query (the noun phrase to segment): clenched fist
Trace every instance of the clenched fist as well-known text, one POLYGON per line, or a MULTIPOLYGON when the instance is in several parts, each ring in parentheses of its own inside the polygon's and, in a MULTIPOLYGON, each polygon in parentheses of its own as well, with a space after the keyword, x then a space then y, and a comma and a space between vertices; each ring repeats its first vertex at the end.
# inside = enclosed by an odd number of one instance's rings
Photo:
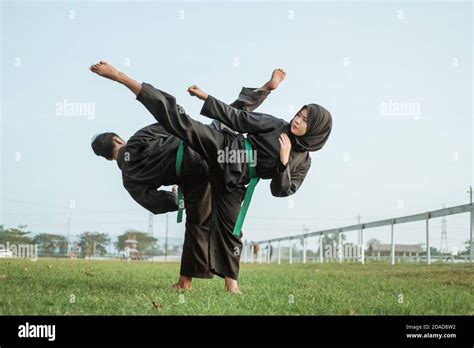
POLYGON ((208 94, 203 91, 196 85, 192 85, 187 89, 188 93, 192 96, 196 96, 197 98, 202 100, 204 101, 207 99, 208 95, 208 94))

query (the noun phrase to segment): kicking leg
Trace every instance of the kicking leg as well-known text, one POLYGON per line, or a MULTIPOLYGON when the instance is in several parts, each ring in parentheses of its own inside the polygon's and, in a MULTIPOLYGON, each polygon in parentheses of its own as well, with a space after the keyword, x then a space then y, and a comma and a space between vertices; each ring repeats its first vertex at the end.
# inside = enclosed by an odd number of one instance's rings
POLYGON ((272 74, 271 79, 258 89, 252 88, 243 87, 238 97, 230 106, 239 109, 249 112, 251 112, 258 108, 266 99, 271 92, 271 91, 275 90, 284 79, 287 74, 281 69, 275 69, 272 74))
POLYGON ((170 133, 180 138, 203 158, 208 163, 210 171, 218 165, 217 160, 218 151, 222 148, 224 141, 224 135, 215 129, 193 119, 186 114, 183 108, 176 103, 176 99, 172 96, 158 89, 147 83, 143 83, 141 91, 137 96, 137 100, 141 102, 150 112, 161 125, 170 133))
POLYGON ((108 63, 104 61, 100 61, 99 63, 92 65, 89 69, 94 73, 98 74, 98 75, 120 83, 128 88, 136 95, 138 95, 141 89, 141 84, 134 80, 130 78, 122 72, 118 71, 115 67, 108 63))
POLYGON ((107 62, 102 61, 91 66, 90 70, 98 75, 123 84, 135 94, 137 98, 150 112, 161 125, 170 133, 182 139, 205 159, 211 167, 217 160, 217 152, 219 148, 219 142, 223 140, 223 136, 220 132, 189 117, 181 106, 177 105, 174 97, 146 83, 141 84, 125 75, 107 62))
POLYGON ((286 75, 286 74, 283 69, 277 68, 272 72, 271 79, 267 82, 261 87, 260 86, 259 90, 266 91, 270 91, 275 90, 284 79, 286 75))
MULTIPOLYGON (((253 88, 243 87, 237 99, 229 105, 235 108, 249 112, 256 110, 266 99, 273 89, 274 91, 284 79, 287 74, 281 69, 275 69, 272 73, 271 79, 267 82, 260 88, 253 88)), ((229 127, 217 120, 212 120, 217 130, 222 131, 227 131, 236 134, 237 132, 233 130, 229 127)))

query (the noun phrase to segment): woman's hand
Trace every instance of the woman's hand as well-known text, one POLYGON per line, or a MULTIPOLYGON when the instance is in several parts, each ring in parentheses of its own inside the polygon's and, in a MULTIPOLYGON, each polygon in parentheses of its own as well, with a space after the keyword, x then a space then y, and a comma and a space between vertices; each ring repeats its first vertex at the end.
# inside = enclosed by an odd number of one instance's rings
POLYGON ((279 138, 280 146, 280 160, 283 165, 286 166, 288 165, 290 153, 291 151, 291 142, 287 134, 283 133, 282 133, 279 138))
POLYGON ((192 85, 187 89, 188 93, 192 96, 195 96, 200 99, 204 101, 207 99, 208 95, 208 94, 201 90, 198 86, 194 85, 192 85))

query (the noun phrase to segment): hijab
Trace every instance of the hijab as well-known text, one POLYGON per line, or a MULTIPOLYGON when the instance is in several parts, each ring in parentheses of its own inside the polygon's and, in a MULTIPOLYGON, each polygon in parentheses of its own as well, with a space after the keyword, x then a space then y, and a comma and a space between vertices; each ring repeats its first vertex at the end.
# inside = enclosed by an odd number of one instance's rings
POLYGON ((307 120, 307 132, 302 136, 297 136, 293 135, 292 137, 294 141, 295 150, 300 152, 307 151, 318 151, 324 146, 331 132, 332 126, 332 117, 329 111, 317 104, 310 104, 303 106, 307 108, 308 115, 307 120))

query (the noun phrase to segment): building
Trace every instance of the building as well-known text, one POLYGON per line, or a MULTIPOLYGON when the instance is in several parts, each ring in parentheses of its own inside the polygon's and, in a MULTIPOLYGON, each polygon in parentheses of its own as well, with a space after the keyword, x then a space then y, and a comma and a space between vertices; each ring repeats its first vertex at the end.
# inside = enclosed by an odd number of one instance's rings
MULTIPOLYGON (((406 259, 407 257, 410 258, 414 257, 418 259, 420 253, 424 252, 420 244, 394 244, 395 253, 395 257, 406 259)), ((391 244, 371 243, 367 250, 367 254, 378 259, 382 258, 391 257, 391 244)))
POLYGON ((139 252, 137 248, 138 246, 138 242, 135 238, 135 236, 133 236, 129 235, 127 240, 124 241, 125 245, 124 249, 121 253, 122 257, 126 259, 130 259, 135 260, 139 259, 139 252))

